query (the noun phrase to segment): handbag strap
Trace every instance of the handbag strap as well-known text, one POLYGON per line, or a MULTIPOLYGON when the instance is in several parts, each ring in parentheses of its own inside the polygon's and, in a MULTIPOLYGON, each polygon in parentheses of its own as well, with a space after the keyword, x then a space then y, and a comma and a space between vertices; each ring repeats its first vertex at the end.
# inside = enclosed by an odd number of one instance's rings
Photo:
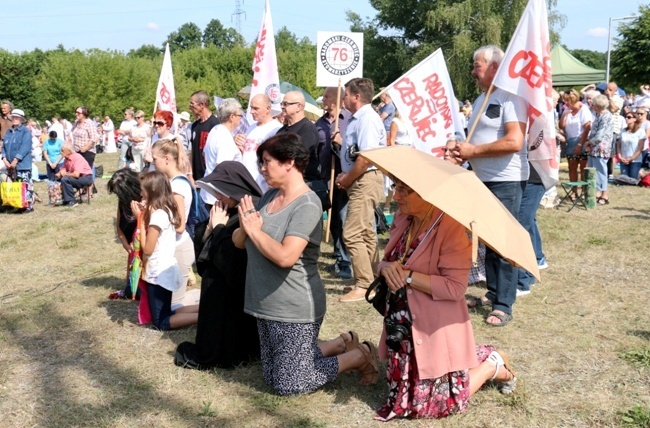
MULTIPOLYGON (((441 213, 427 231, 423 238, 419 241, 417 246, 416 247, 402 265, 406 265, 408 261, 417 250, 421 244, 425 241, 428 236, 432 231, 439 223, 441 219, 445 212, 441 212, 441 213)), ((408 248, 406 248, 405 251, 408 251, 408 248)))

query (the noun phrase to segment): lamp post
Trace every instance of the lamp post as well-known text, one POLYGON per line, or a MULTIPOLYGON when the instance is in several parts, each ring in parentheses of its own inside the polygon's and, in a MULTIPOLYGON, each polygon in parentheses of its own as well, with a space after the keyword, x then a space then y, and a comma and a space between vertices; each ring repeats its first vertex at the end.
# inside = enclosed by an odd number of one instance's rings
POLYGON ((610 71, 610 65, 611 43, 611 35, 612 23, 613 21, 633 19, 639 17, 636 15, 632 15, 623 17, 615 18, 609 18, 608 42, 607 49, 607 54, 606 75, 606 79, 605 84, 609 83, 610 71))

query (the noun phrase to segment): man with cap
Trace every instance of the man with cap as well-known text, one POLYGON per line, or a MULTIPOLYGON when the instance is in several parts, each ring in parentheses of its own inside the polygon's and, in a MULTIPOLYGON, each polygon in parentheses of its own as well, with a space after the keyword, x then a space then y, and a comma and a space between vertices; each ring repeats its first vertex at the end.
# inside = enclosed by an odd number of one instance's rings
POLYGON ((27 193, 26 197, 28 206, 20 212, 33 212, 33 206, 32 158, 31 154, 32 144, 32 135, 28 128, 24 125, 25 117, 23 110, 17 109, 13 109, 9 115, 12 125, 7 131, 4 136, 4 143, 2 147, 2 160, 7 169, 8 177, 14 181, 27 183, 27 193))
POLYGON ((191 159, 191 127, 190 114, 186 111, 184 111, 179 114, 180 123, 177 134, 181 137, 184 147, 189 158, 191 159))

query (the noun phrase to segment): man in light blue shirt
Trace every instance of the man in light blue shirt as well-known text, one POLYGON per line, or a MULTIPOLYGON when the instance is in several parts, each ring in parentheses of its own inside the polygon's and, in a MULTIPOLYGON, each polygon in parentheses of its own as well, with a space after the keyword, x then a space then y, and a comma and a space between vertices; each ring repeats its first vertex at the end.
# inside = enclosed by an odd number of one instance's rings
POLYGON ((386 146, 386 132, 382 121, 371 105, 374 92, 373 82, 366 78, 354 78, 345 85, 344 106, 352 115, 348 123, 340 157, 342 171, 335 180, 337 187, 346 190, 349 198, 347 215, 343 229, 343 241, 351 258, 355 282, 355 286, 339 301, 350 302, 363 300, 367 289, 374 279, 374 269, 379 261, 376 231, 374 227, 374 210, 383 197, 383 174, 362 157, 355 156, 356 152, 386 146))

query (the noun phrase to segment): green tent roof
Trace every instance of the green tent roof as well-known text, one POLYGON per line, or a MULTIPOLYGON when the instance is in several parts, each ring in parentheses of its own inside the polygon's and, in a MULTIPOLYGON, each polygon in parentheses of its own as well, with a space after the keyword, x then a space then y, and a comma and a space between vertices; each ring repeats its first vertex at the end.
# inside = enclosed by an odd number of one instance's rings
POLYGON ((551 52, 551 62, 553 85, 554 87, 558 86, 563 87, 569 86, 586 85, 591 83, 604 82, 606 74, 604 70, 598 70, 585 65, 574 57, 565 49, 560 45, 556 45, 551 52))

